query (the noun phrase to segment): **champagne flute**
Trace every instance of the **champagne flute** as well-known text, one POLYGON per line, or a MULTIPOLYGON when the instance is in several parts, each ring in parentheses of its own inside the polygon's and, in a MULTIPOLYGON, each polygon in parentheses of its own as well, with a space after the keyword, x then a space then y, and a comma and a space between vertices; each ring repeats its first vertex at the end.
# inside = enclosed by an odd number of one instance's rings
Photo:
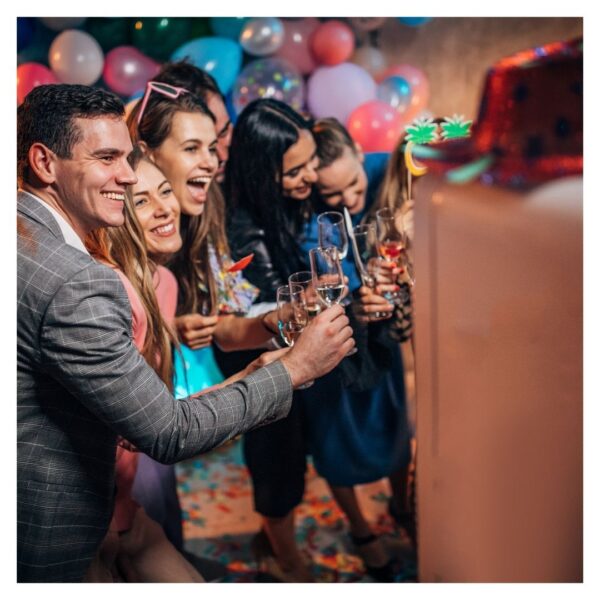
POLYGON ((317 218, 319 246, 321 247, 334 246, 338 249, 339 259, 344 261, 348 252, 348 238, 342 213, 332 211, 328 211, 320 214, 317 218))
POLYGON ((309 321, 316 317, 321 311, 321 306, 319 298, 313 285, 311 271, 299 271, 289 276, 288 281, 290 285, 299 285, 303 288, 305 297, 307 315, 309 321))
MULTIPOLYGON (((375 289, 377 282, 377 274, 379 270, 379 264, 381 260, 378 253, 377 233, 375 224, 372 221, 367 223, 355 226, 353 230, 355 240, 360 259, 364 267, 364 271, 362 275, 363 284, 370 289, 375 289)), ((388 312, 377 312, 372 315, 376 318, 387 317, 392 316, 388 312)))
MULTIPOLYGON (((291 284, 278 287, 276 295, 277 303, 278 326, 282 340, 288 347, 292 347, 304 329, 308 322, 308 316, 306 308, 304 292, 302 286, 295 284, 291 284)), ((314 382, 310 381, 297 388, 304 389, 310 387, 314 382)))
MULTIPOLYGON (((376 211, 378 250, 381 257, 387 261, 395 263, 396 266, 402 266, 401 264, 405 247, 405 240, 402 229, 399 226, 399 222, 396 218, 395 211, 389 208, 384 208, 376 211)), ((383 296, 387 299, 396 304, 401 301, 399 292, 388 292, 383 296)))
MULTIPOLYGON (((338 251, 335 246, 329 246, 325 247, 319 247, 311 249, 309 253, 313 283, 315 289, 322 303, 329 307, 340 303, 345 287, 343 271, 340 263, 338 251)), ((355 346, 346 356, 350 356, 358 350, 355 346)))

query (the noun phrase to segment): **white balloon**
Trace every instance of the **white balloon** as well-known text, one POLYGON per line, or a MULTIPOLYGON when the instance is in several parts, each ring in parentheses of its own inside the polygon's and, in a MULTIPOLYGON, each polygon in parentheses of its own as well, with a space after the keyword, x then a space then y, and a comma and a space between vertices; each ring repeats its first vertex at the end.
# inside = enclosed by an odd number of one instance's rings
POLYGON ((49 54, 49 63, 57 78, 63 83, 87 85, 92 85, 99 79, 102 73, 104 62, 104 56, 101 48, 97 41, 89 34, 78 30, 71 29, 62 32, 55 38, 50 47, 49 54))
POLYGON ((240 35, 240 43, 244 50, 249 54, 257 56, 264 56, 275 53, 282 46, 284 39, 284 27, 283 23, 279 18, 273 17, 261 17, 251 19, 245 24, 240 35))
POLYGON ((370 46, 363 46, 356 49, 350 60, 353 63, 367 70, 373 77, 377 78, 377 75, 387 67, 387 60, 381 51, 374 47, 370 46))

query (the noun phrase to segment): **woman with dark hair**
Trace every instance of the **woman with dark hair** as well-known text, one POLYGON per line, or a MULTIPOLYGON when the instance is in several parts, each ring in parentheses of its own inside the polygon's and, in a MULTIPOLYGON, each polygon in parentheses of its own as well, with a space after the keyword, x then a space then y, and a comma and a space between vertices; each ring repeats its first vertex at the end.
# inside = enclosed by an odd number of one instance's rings
MULTIPOLYGON (((309 268, 307 258, 296 240, 310 212, 309 198, 317 176, 316 146, 308 122, 286 104, 268 99, 252 102, 239 116, 233 135, 225 175, 225 192, 228 215, 228 235, 234 259, 254 252, 254 259, 245 271, 245 276, 260 289, 259 299, 264 302, 275 302, 277 286, 286 284, 290 274, 309 268)), ((304 493, 305 455, 305 439, 303 428, 301 392, 297 392, 288 418, 244 435, 244 456, 252 479, 255 509, 263 516, 262 530, 254 540, 253 547, 263 567, 282 581, 293 582, 314 581, 296 544, 294 524, 294 509, 301 501, 304 493)))
MULTIPOLYGON (((356 270, 347 270, 351 282, 356 281, 357 298, 349 310, 359 352, 341 363, 340 367, 316 381, 313 387, 296 393, 298 398, 287 418, 266 428, 247 433, 244 437, 244 453, 254 486, 255 509, 263 516, 263 529, 255 541, 255 548, 268 556, 264 560, 271 573, 286 581, 309 581, 310 575, 296 546, 294 534, 294 509, 301 501, 304 489, 305 453, 312 453, 316 469, 326 478, 338 503, 350 521, 351 536, 371 576, 380 581, 394 581, 393 562, 363 516, 357 503, 353 486, 382 478, 401 465, 405 467, 410 461, 410 435, 405 423, 403 378, 389 377, 390 368, 397 363, 397 340, 389 336, 382 316, 374 317, 374 313, 394 308, 375 291, 362 286, 356 270), (369 440, 371 433, 379 439, 369 440)), ((311 131, 311 124, 286 105, 275 100, 260 100, 252 103, 241 113, 234 130, 225 180, 228 215, 228 232, 234 258, 253 251, 256 258, 246 271, 247 278, 260 289, 260 298, 265 301, 273 300, 278 286, 286 283, 292 273, 308 269, 307 249, 318 242, 310 237, 315 218, 311 206, 318 206, 313 189, 319 178, 319 149, 311 131)))

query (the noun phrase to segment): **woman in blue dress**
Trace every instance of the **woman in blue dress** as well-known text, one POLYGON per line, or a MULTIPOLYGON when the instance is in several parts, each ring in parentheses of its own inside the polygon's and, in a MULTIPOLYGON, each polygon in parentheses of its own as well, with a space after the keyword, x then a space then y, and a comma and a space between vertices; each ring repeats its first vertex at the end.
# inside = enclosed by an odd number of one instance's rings
MULTIPOLYGON (((382 544, 374 535, 358 509, 352 485, 378 479, 406 468, 410 461, 410 434, 406 425, 402 371, 397 341, 388 338, 386 324, 374 322, 366 326, 362 351, 344 361, 345 366, 316 381, 312 387, 298 392, 290 415, 279 422, 248 433, 244 440, 244 455, 253 481, 255 509, 263 516, 262 551, 273 553, 281 576, 288 581, 309 581, 311 576, 303 566, 294 538, 294 509, 301 501, 304 489, 306 443, 308 439, 317 468, 328 480, 341 507, 349 518, 353 538, 362 555, 369 574, 381 581, 393 581, 393 569, 382 544), (387 371, 395 365, 400 375, 388 378, 387 371)), ((318 245, 311 232, 314 221, 310 200, 318 175, 318 152, 308 123, 285 104, 270 99, 252 102, 241 114, 235 128, 225 175, 229 239, 234 259, 253 252, 255 257, 245 274, 260 290, 259 301, 273 301, 277 286, 284 284, 293 272, 308 269, 308 248, 318 245)), ((363 288, 359 312, 373 309, 376 295, 363 288)), ((351 287, 357 288, 358 276, 345 267, 351 287)), ((379 303, 390 308, 384 299, 377 295, 379 303)), ((359 331, 358 322, 352 329, 359 331)))
MULTIPOLYGON (((377 320, 370 318, 367 327, 352 323, 360 352, 356 360, 349 359, 305 394, 304 412, 307 423, 308 446, 318 473, 326 479, 338 504, 350 521, 351 537, 365 560, 381 564, 386 554, 360 510, 353 486, 389 477, 392 491, 389 508, 397 523, 413 534, 408 506, 407 481, 411 458, 410 441, 413 433, 408 423, 402 359, 399 342, 407 340, 411 325, 404 320, 400 328, 397 309, 393 318, 377 320)), ((318 244, 317 216, 324 211, 340 211, 346 206, 354 225, 358 225, 373 210, 389 158, 387 153, 363 154, 340 123, 333 119, 321 119, 312 128, 320 161, 316 186, 317 194, 313 201, 314 212, 305 229, 302 245, 306 252, 318 244)), ((366 291, 361 282, 350 247, 342 263, 351 293, 358 296, 366 291)), ((361 303, 353 303, 352 307, 360 309, 361 303)), ((383 568, 378 574, 385 577, 383 568)))

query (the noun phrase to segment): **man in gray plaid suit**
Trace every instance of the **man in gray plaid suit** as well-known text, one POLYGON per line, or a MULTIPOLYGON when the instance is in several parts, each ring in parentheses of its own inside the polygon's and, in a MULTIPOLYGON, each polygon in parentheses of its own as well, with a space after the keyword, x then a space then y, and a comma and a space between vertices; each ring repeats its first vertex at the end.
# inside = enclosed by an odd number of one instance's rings
POLYGON ((18 581, 81 581, 108 527, 113 507, 116 435, 121 435, 144 452, 164 463, 173 463, 209 449, 240 433, 288 415, 294 388, 331 370, 354 345, 347 319, 339 306, 326 310, 309 325, 292 350, 283 356, 268 354, 245 379, 202 395, 177 402, 131 343, 131 310, 125 290, 114 271, 92 260, 81 241, 93 228, 122 225, 124 193, 137 180, 126 159, 132 147, 123 116, 123 103, 111 93, 82 86, 52 85, 35 88, 18 109, 18 278, 17 316, 18 468, 18 581))

